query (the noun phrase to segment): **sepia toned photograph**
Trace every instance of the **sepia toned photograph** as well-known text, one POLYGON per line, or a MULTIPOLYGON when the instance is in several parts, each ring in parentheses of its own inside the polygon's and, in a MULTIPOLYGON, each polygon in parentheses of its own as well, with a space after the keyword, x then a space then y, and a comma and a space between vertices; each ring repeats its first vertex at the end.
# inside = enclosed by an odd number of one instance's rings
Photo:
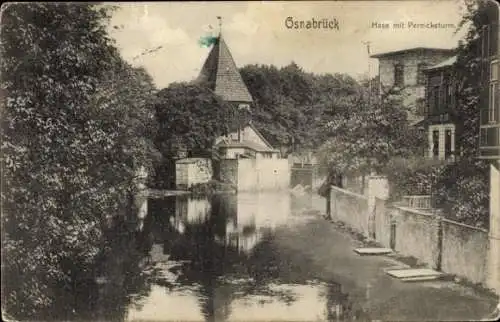
POLYGON ((1 318, 6 321, 90 321, 185 322, 336 321, 498 321, 500 315, 500 6, 495 0, 389 1, 66 2, 5 2, 0 9, 1 233, 1 318))

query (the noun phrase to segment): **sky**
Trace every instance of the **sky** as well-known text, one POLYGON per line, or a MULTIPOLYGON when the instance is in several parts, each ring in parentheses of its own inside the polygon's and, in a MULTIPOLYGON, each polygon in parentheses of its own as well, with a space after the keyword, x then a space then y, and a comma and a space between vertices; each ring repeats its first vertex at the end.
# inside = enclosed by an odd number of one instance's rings
POLYGON ((218 16, 222 17, 222 34, 238 67, 248 64, 273 64, 279 67, 294 61, 306 71, 317 73, 346 73, 354 77, 365 75, 376 75, 378 69, 377 60, 369 58, 366 42, 370 42, 371 54, 413 47, 427 47, 454 48, 464 32, 455 33, 456 29, 452 25, 457 25, 461 18, 463 10, 460 0, 423 1, 340 1, 269 2, 154 2, 120 3, 111 20, 109 30, 124 58, 135 66, 142 66, 151 74, 158 88, 163 88, 174 82, 190 81, 197 76, 210 49, 199 46, 199 37, 218 34, 218 16), (317 20, 338 21, 338 29, 287 29, 287 21, 307 21, 313 18, 317 20), (438 23, 451 25, 446 28, 409 28, 409 21, 417 24, 438 23), (388 23, 390 28, 374 28, 373 23, 388 23), (392 28, 394 22, 403 22, 405 28, 392 28), (158 50, 146 53, 160 46, 158 50))

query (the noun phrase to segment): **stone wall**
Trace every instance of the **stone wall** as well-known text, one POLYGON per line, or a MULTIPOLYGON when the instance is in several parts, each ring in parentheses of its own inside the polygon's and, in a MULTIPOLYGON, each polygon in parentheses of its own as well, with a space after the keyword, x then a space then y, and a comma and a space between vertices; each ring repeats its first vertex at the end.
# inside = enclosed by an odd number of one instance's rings
POLYGON ((474 283, 482 283, 486 282, 486 278, 488 242, 488 231, 447 220, 442 220, 443 227, 442 246, 442 256, 441 269, 446 272, 465 277, 474 283))
POLYGON ((212 179, 213 175, 213 170, 212 163, 211 159, 203 158, 189 158, 187 159, 182 159, 176 162, 176 185, 177 189, 185 189, 190 187, 195 184, 206 183, 212 179))
POLYGON ((340 221, 368 236, 368 198, 362 195, 358 194, 332 186, 331 191, 330 204, 331 202, 331 215, 334 220, 340 221))
POLYGON ((438 239, 439 219, 431 214, 426 213, 411 209, 402 207, 395 207, 394 218, 396 227, 394 241, 395 239, 395 250, 405 255, 409 255, 419 259, 430 267, 435 269, 439 269, 439 244, 438 239))
POLYGON ((248 191, 271 190, 288 190, 290 183, 290 171, 289 164, 287 159, 240 159, 238 162, 238 183, 237 187, 238 191, 248 191))
POLYGON ((373 197, 358 194, 332 186, 330 199, 332 219, 336 221, 340 221, 355 229, 367 237, 371 237, 382 246, 392 248, 400 254, 406 256, 412 256, 424 263, 429 267, 464 278, 474 283, 480 283, 498 293, 498 277, 500 270, 497 264, 500 258, 498 251, 492 252, 492 244, 496 239, 488 236, 491 232, 446 219, 431 213, 388 204, 383 198, 374 197, 373 226, 370 221, 371 215, 368 201, 373 197))
POLYGON ((236 187, 238 183, 238 160, 234 159, 224 159, 219 161, 219 180, 222 182, 234 184, 236 187))

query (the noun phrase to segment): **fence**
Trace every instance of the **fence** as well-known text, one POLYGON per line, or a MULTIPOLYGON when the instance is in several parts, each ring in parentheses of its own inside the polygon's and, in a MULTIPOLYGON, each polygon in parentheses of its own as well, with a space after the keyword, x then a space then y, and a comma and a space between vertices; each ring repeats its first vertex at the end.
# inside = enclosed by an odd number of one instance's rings
POLYGON ((372 237, 380 244, 385 247, 391 248, 403 255, 414 257, 431 267, 438 270, 465 278, 474 283, 488 283, 487 274, 488 248, 489 242, 488 231, 446 219, 424 211, 400 206, 390 205, 382 198, 374 198, 374 209, 369 211, 368 203, 369 197, 361 195, 332 186, 330 200, 332 219, 343 222, 368 237, 372 237))
POLYGON ((414 209, 431 209, 431 196, 429 195, 414 195, 410 196, 403 196, 403 203, 406 207, 414 209))

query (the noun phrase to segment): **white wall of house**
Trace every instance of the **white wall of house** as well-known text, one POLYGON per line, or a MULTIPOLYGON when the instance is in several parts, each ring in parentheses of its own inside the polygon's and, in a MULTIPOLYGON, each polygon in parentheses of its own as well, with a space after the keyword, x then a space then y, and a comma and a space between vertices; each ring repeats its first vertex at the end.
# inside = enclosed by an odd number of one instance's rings
POLYGON ((455 124, 440 124, 434 125, 429 126, 428 131, 428 141, 429 145, 428 155, 430 159, 434 157, 433 151, 434 153, 434 144, 433 135, 434 131, 438 131, 439 135, 438 136, 439 140, 438 141, 438 159, 443 160, 445 159, 445 141, 446 131, 449 130, 451 131, 451 152, 454 153, 455 151, 455 124))
POLYGON ((279 159, 242 159, 238 160, 238 191, 251 191, 274 190, 285 190, 289 188, 290 182, 290 167, 287 159, 279 159))

